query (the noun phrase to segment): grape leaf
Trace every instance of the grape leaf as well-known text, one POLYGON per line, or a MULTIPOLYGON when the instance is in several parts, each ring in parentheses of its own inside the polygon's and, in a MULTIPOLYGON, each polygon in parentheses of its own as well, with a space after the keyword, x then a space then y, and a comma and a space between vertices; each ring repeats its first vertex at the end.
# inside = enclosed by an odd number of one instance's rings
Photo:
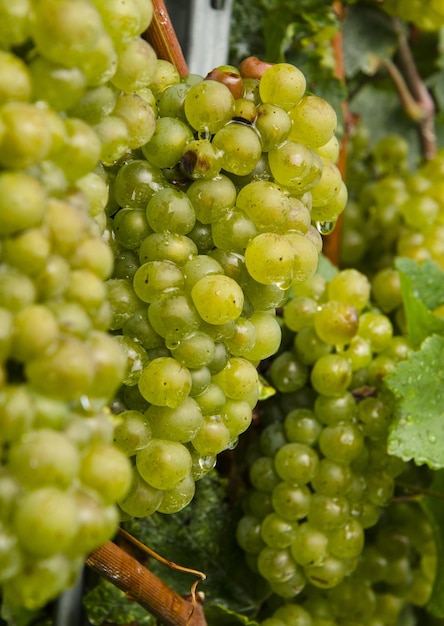
MULTIPOLYGON (((437 563, 444 563, 444 500, 440 498, 430 496, 426 496, 421 499, 421 505, 426 512, 433 529, 437 553, 437 563)), ((438 566, 431 596, 426 608, 431 613, 439 617, 444 617, 444 568, 438 566)), ((429 490, 444 495, 444 470, 434 472, 432 482, 429 490)))
POLYGON ((426 339, 419 350, 412 352, 408 358, 398 364, 395 372, 387 376, 385 380, 388 387, 394 394, 397 400, 388 440, 388 452, 407 461, 412 459, 419 465, 426 463, 433 469, 444 468, 444 448, 441 444, 444 439, 444 370, 442 366, 444 359, 444 337, 433 335, 426 339))
POLYGON ((425 338, 435 333, 444 335, 444 319, 435 316, 431 311, 444 302, 444 273, 435 262, 428 260, 420 264, 409 258, 397 258, 394 266, 400 271, 400 278, 409 339, 414 347, 419 346, 425 338))
POLYGON ((390 19, 383 13, 370 7, 359 5, 359 7, 350 7, 345 16, 343 26, 344 69, 347 77, 352 77, 360 71, 367 75, 374 75, 380 67, 381 61, 391 58, 397 46, 397 36, 393 29, 390 19))

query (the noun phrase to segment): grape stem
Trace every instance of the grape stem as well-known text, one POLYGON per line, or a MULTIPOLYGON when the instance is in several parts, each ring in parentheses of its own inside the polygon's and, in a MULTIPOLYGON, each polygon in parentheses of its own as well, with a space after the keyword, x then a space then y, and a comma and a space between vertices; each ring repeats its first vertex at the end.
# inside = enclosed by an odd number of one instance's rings
POLYGON ((415 498, 418 498, 418 496, 426 496, 438 499, 444 500, 444 493, 440 492, 433 491, 426 488, 408 484, 396 480, 396 485, 406 491, 409 491, 419 495, 415 496, 415 498))
POLYGON ((435 127, 435 103, 417 69, 405 31, 396 18, 393 22, 398 38, 398 46, 396 54, 398 65, 390 61, 385 62, 385 66, 390 77, 395 86, 402 105, 406 113, 413 121, 417 123, 423 156, 425 160, 430 160, 436 155, 437 145, 435 127))
POLYGON ((152 46, 156 53, 158 58, 168 61, 174 65, 181 76, 186 76, 189 72, 187 64, 166 7, 163 0, 152 0, 153 10, 153 18, 147 30, 143 36, 152 46))
POLYGON ((90 568, 123 591, 130 598, 139 604, 158 619, 163 626, 207 626, 207 624, 202 607, 197 601, 191 602, 179 595, 145 567, 139 561, 113 542, 109 541, 89 554, 86 563, 90 568))

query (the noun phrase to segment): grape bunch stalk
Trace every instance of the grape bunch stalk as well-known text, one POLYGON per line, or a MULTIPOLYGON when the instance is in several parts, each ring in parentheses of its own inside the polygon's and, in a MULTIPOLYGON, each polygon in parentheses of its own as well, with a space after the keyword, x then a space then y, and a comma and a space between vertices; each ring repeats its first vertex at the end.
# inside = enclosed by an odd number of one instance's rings
POLYGON ((348 195, 337 166, 336 113, 324 99, 307 93, 305 76, 288 63, 272 65, 248 58, 240 68, 222 67, 206 76, 180 76, 174 64, 157 58, 155 49, 142 36, 152 21, 153 8, 148 0, 22 0, 0 5, 0 584, 5 605, 34 611, 56 597, 74 581, 88 554, 113 536, 121 519, 178 511, 192 500, 196 481, 212 468, 219 453, 236 445, 238 436, 249 427, 260 390, 257 365, 278 350, 282 329, 276 315, 294 285, 302 284, 315 273, 323 243, 318 230, 334 222, 345 206, 348 195))

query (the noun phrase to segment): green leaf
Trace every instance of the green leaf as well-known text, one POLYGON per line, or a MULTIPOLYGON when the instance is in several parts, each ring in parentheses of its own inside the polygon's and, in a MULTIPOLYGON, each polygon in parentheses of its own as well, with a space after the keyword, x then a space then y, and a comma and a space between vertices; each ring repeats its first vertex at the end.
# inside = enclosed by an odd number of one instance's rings
POLYGON ((428 260, 419 265, 415 260, 404 258, 397 258, 394 265, 400 273, 400 278, 409 339, 414 347, 419 346, 425 338, 433 334, 444 334, 444 319, 438 317, 433 314, 433 310, 444 302, 444 273, 435 262, 428 260))
POLYGON ((388 441, 388 453, 401 457, 405 461, 413 460, 419 465, 426 463, 434 470, 444 467, 444 412, 444 370, 442 366, 444 362, 444 337, 434 335, 426 339, 419 350, 411 353, 408 359, 399 363, 395 372, 386 377, 385 382, 397 399, 388 441))
POLYGON ((129 599, 124 592, 119 589, 114 585, 103 578, 101 578, 96 586, 84 596, 83 601, 84 607, 88 617, 89 622, 94 626, 102 626, 105 622, 116 625, 125 625, 134 623, 140 626, 155 626, 157 620, 137 603, 129 599))
POLYGON ((316 273, 320 274, 324 278, 329 281, 339 272, 338 268, 322 253, 319 258, 318 268, 316 273))
POLYGON ((356 7, 350 7, 346 13, 343 25, 343 37, 344 65, 346 76, 351 77, 360 72, 369 75, 374 75, 381 66, 381 62, 391 58, 397 46, 397 37, 393 29, 390 19, 383 13, 370 7, 360 5, 356 7))
MULTIPOLYGON (((430 496, 426 496, 421 499, 421 505, 427 514, 433 530, 437 553, 437 563, 444 563, 444 499, 430 496)), ((444 617, 444 567, 437 567, 433 590, 426 608, 431 613, 439 617, 444 617)), ((444 495, 444 471, 442 470, 434 473, 432 482, 430 486, 430 491, 444 495)))

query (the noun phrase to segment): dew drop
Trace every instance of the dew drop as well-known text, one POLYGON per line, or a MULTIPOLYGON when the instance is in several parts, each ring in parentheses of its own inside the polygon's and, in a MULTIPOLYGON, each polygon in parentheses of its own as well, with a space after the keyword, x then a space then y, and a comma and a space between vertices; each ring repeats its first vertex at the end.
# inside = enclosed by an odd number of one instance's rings
POLYGON ((318 231, 321 235, 327 235, 332 233, 336 225, 336 220, 332 220, 328 221, 320 221, 316 222, 316 227, 318 231))
POLYGON ((431 431, 428 431, 427 433, 427 437, 428 441, 432 444, 436 443, 437 439, 436 435, 431 431))

